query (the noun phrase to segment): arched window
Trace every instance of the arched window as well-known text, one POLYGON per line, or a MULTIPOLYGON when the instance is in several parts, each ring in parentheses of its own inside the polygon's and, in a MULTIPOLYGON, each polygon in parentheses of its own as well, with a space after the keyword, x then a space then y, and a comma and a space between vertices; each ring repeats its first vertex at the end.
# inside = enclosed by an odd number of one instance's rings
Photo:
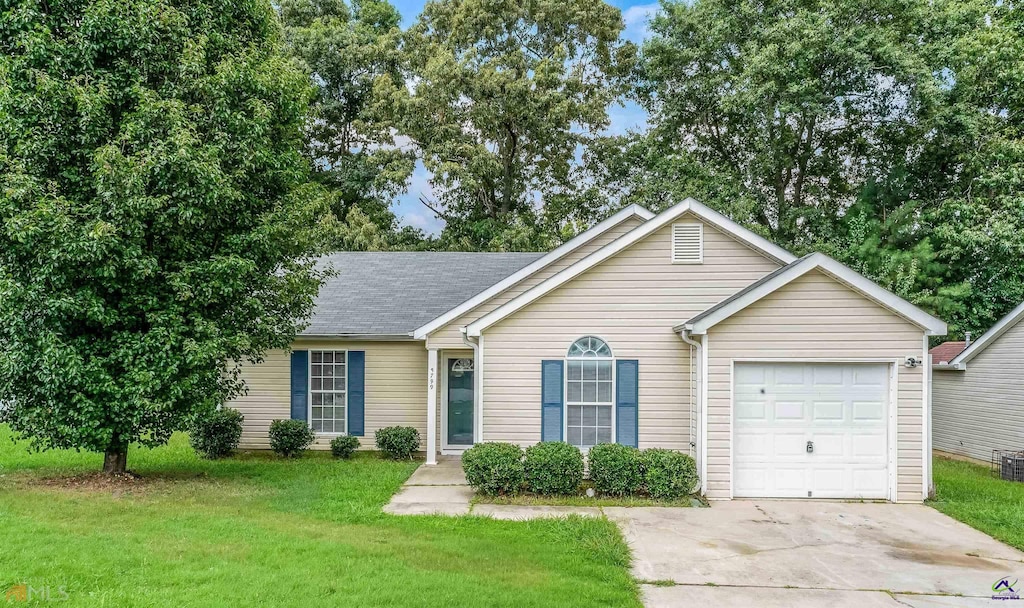
POLYGON ((613 373, 614 361, 611 348, 604 340, 593 336, 585 336, 575 341, 568 349, 566 360, 566 436, 568 443, 585 450, 599 443, 611 443, 613 438, 614 382, 613 373))

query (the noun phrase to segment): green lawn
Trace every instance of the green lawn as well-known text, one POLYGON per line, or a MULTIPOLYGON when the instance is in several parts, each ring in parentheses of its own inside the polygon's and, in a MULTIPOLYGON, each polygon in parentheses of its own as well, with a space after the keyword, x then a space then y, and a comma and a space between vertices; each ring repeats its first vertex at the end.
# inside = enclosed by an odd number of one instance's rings
POLYGON ((940 511, 1018 549, 1024 550, 1024 483, 1005 481, 999 479, 992 474, 987 466, 944 458, 935 458, 933 462, 936 496, 929 504, 940 511))
POLYGON ((320 454, 289 462, 259 453, 211 463, 197 458, 183 436, 176 436, 169 446, 153 450, 134 449, 128 466, 142 478, 126 487, 77 487, 49 479, 97 470, 101 456, 62 451, 32 454, 10 440, 9 431, 0 425, 0 593, 14 584, 66 589, 69 606, 431 606, 639 606, 637 588, 628 571, 629 553, 616 527, 608 521, 584 518, 510 523, 475 517, 399 517, 382 514, 381 507, 415 468, 415 463, 384 462, 364 453, 352 461, 337 461, 320 454))

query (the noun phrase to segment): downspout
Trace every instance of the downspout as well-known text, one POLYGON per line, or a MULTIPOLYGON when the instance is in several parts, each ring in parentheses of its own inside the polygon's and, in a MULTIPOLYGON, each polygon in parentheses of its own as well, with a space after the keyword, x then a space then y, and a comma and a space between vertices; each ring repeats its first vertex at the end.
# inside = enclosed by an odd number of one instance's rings
POLYGON ((692 436, 690 441, 696 444, 694 452, 700 473, 701 493, 706 495, 707 489, 707 465, 705 455, 705 446, 706 430, 703 403, 703 371, 702 367, 703 357, 703 345, 701 341, 694 340, 691 336, 689 329, 684 329, 678 333, 681 339, 695 350, 696 355, 695 360, 691 356, 691 369, 696 363, 696 400, 693 399, 694 387, 691 385, 691 404, 699 413, 699 423, 696 442, 692 436))
POLYGON ((483 375, 482 350, 480 343, 482 336, 476 340, 472 340, 468 337, 466 327, 461 327, 462 342, 473 349, 474 357, 474 385, 473 389, 474 403, 474 443, 483 442, 483 422, 482 417, 483 399, 482 386, 483 375))

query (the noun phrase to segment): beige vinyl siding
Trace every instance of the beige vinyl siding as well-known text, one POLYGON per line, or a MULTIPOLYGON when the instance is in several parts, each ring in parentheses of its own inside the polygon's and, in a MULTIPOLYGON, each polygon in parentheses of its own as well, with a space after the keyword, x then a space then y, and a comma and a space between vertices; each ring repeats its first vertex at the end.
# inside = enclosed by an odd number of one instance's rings
MULTIPOLYGON (((777 264, 709 225, 704 227, 704 264, 672 264, 671 259, 671 225, 666 226, 483 331, 484 372, 484 439, 488 441, 512 441, 526 446, 540 440, 540 402, 541 360, 563 358, 572 342, 586 334, 606 339, 616 358, 639 360, 639 446, 690 450, 690 349, 671 328, 720 301, 777 268, 777 264)), ((693 216, 686 214, 679 221, 693 221, 693 216)))
POLYGON ((431 333, 427 340, 428 348, 465 348, 462 337, 461 328, 499 307, 515 297, 632 230, 641 224, 644 220, 632 215, 592 240, 491 298, 453 321, 431 333))
POLYGON ((722 499, 730 496, 731 394, 731 363, 736 360, 764 359, 797 361, 819 359, 851 360, 884 359, 896 362, 897 386, 897 500, 919 502, 923 499, 922 409, 924 372, 922 368, 904 368, 901 363, 906 355, 922 356, 924 330, 819 271, 812 271, 712 328, 709 332, 708 371, 708 498, 722 499))
MULTIPOLYGON (((424 446, 426 437, 427 353, 421 341, 386 342, 370 341, 359 342, 332 340, 300 340, 295 343, 294 349, 315 350, 324 349, 365 351, 365 435, 360 438, 362 449, 373 449, 375 430, 394 425, 412 426, 419 430, 424 446)), ((228 406, 237 408, 245 417, 240 447, 247 449, 265 449, 269 447, 267 433, 272 420, 290 418, 290 352, 277 350, 269 352, 264 363, 243 368, 243 375, 249 389, 247 394, 231 402, 228 406)), ((329 437, 317 439, 316 449, 326 449, 330 441, 329 437)))
POLYGON ((1024 330, 1024 323, 1018 323, 1006 331, 966 364, 966 371, 934 369, 933 378, 933 447, 938 450, 989 462, 994 449, 1024 450, 1024 330))

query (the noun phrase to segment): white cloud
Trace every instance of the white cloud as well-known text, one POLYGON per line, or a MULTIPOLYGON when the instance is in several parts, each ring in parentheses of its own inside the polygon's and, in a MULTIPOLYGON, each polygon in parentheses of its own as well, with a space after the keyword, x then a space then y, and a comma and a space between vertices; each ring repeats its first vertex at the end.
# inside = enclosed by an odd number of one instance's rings
POLYGON ((637 5, 626 8, 623 12, 623 18, 625 26, 623 33, 623 37, 631 41, 639 43, 648 36, 650 22, 659 9, 659 3, 651 3, 649 4, 637 5))

